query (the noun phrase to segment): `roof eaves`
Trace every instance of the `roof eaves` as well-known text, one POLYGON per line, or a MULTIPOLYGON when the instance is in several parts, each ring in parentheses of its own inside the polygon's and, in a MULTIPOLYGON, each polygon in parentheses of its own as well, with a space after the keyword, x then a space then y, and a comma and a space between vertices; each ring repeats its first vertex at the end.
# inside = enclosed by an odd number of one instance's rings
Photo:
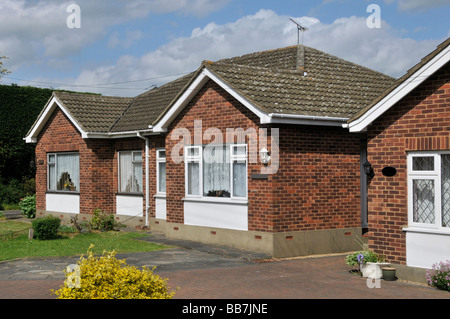
MULTIPOLYGON (((430 62, 434 58, 444 51, 450 44, 450 37, 446 40, 438 45, 436 49, 423 58, 417 64, 412 67, 401 77, 391 86, 386 89, 382 94, 375 99, 367 106, 357 113, 351 118, 347 121, 347 125, 350 127, 353 122, 360 120, 365 116, 374 108, 396 90, 401 86, 408 83, 413 81, 417 77, 413 77, 413 75, 430 62)), ((425 79, 422 79, 421 83, 425 79)))

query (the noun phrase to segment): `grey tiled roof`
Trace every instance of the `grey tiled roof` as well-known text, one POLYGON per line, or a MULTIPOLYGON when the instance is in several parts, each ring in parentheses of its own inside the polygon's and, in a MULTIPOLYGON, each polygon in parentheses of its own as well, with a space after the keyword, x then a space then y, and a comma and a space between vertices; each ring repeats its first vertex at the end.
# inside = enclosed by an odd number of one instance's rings
POLYGON ((120 117, 124 110, 130 103, 133 99, 132 98, 114 97, 91 94, 87 94, 63 92, 56 91, 52 94, 63 104, 66 109, 82 128, 86 132, 104 133, 109 131, 112 124, 120 117))
POLYGON ((144 130, 156 120, 163 111, 174 99, 183 88, 191 79, 195 73, 191 73, 157 88, 155 88, 140 95, 135 97, 123 114, 114 124, 111 128, 110 132, 119 132, 137 130, 144 130))
POLYGON ((260 52, 235 58, 222 60, 214 63, 204 63, 208 68, 264 112, 315 116, 348 118, 360 110, 393 83, 395 79, 386 75, 308 47, 304 47, 304 68, 307 74, 302 77, 302 72, 297 66, 297 46, 280 49, 260 52))
POLYGON ((165 113, 192 82, 203 67, 207 68, 263 112, 302 115, 349 118, 359 111, 394 83, 395 79, 380 73, 308 47, 299 47, 304 51, 299 51, 297 46, 259 52, 213 62, 205 61, 199 69, 162 86, 148 91, 134 98, 123 98, 84 94, 78 94, 57 92, 56 95, 86 132, 121 132, 145 130, 165 113), (303 52, 305 75, 297 65, 298 52, 303 52))

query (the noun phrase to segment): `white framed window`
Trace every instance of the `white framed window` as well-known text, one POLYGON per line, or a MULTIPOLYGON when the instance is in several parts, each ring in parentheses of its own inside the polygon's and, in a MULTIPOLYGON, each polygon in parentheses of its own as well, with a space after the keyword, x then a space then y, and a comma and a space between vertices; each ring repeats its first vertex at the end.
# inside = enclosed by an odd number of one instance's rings
POLYGON ((118 189, 119 193, 143 193, 143 183, 142 172, 143 168, 142 159, 142 151, 120 151, 118 154, 118 173, 119 171, 118 189))
POLYGON ((187 146, 185 149, 185 177, 186 183, 185 187, 187 196, 201 196, 200 190, 202 189, 202 180, 201 176, 202 166, 202 147, 198 146, 187 146))
POLYGON ((69 153, 51 153, 47 154, 47 189, 51 191, 79 192, 79 153, 71 152, 69 153))
POLYGON ((409 225, 415 227, 441 229, 441 230, 450 231, 450 152, 426 152, 421 153, 408 153, 408 213, 409 225))
POLYGON ((247 199, 247 146, 244 144, 234 144, 231 145, 185 146, 185 153, 186 197, 221 197, 235 199, 247 199))
POLYGON ((160 194, 165 194, 166 192, 166 154, 165 149, 159 149, 156 151, 157 167, 157 193, 160 194))

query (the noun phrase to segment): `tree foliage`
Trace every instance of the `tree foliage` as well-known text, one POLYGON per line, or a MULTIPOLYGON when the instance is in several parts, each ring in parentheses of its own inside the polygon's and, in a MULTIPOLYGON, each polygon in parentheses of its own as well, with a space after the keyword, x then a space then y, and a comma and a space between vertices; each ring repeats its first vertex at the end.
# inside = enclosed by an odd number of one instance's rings
POLYGON ((0 56, 0 78, 6 75, 12 73, 3 67, 3 63, 2 59, 6 59, 9 57, 4 56, 0 56))
POLYGON ((22 87, 14 85, 0 85, 0 178, 5 182, 14 179, 33 178, 35 173, 33 167, 30 167, 30 163, 34 158, 35 145, 25 143, 24 138, 48 100, 52 93, 52 89, 44 89, 32 87, 22 87))

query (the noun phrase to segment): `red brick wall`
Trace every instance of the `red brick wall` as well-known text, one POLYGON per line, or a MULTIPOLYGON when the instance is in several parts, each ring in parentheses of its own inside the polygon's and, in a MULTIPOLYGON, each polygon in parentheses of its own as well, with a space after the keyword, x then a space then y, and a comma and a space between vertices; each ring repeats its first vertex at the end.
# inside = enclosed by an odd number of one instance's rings
MULTIPOLYGON (((223 142, 226 142, 226 129, 229 128, 254 128, 257 132, 258 128, 257 122, 260 120, 245 107, 232 97, 226 92, 210 80, 190 102, 176 119, 171 124, 165 141, 166 145, 166 189, 167 211, 167 222, 183 223, 183 204, 182 199, 185 195, 185 178, 184 163, 175 163, 171 155, 173 149, 181 141, 178 139, 172 140, 172 130, 179 128, 185 128, 189 130, 191 137, 191 144, 194 144, 194 120, 202 120, 202 135, 207 128, 219 128, 223 134, 223 142)), ((269 211, 269 202, 270 190, 268 187, 265 191, 257 193, 253 196, 249 196, 249 214, 254 214, 255 209, 261 207, 263 210, 258 210, 258 214, 264 214, 265 211, 269 211)), ((262 189, 254 185, 250 179, 248 181, 248 190, 249 194, 262 189)), ((261 165, 248 163, 248 171, 255 171, 259 173, 261 165)), ((255 228, 252 219, 249 223, 249 228, 255 228)), ((213 142, 210 140, 202 140, 202 143, 207 144, 213 142)), ((184 152, 180 150, 180 156, 184 152)))
POLYGON ((79 188, 80 196, 80 213, 92 213, 93 209, 99 208, 106 212, 111 213, 115 212, 115 200, 114 195, 117 188, 117 175, 113 174, 114 168, 114 151, 111 141, 102 139, 94 140, 84 140, 79 132, 58 107, 53 113, 38 137, 38 141, 36 147, 36 164, 37 162, 36 179, 37 209, 45 210, 45 195, 47 188, 47 153, 54 152, 76 151, 79 152, 80 169, 80 184, 79 188))
MULTIPOLYGON (((143 139, 139 138, 113 139, 83 139, 78 131, 60 109, 56 109, 39 135, 36 147, 36 161, 37 165, 36 178, 37 210, 46 210, 45 195, 47 188, 47 153, 54 152, 77 151, 80 155, 80 213, 91 213, 95 208, 99 208, 108 213, 115 213, 116 209, 115 202, 115 195, 118 190, 118 151, 133 150, 141 150, 143 162, 143 179, 144 195, 146 190, 145 177, 145 143, 143 139)), ((164 137, 158 136, 151 136, 149 140, 150 196, 150 215, 155 215, 155 208, 153 196, 156 192, 156 148, 164 146, 164 137)), ((145 211, 145 196, 142 210, 145 211)))
POLYGON ((444 150, 450 150, 450 125, 450 94, 449 71, 447 65, 409 94, 371 125, 368 132, 368 159, 371 163, 376 174, 369 186, 369 244, 371 248, 386 255, 389 262, 406 264, 405 234, 401 229, 408 224, 407 191, 407 151, 444 150), (392 177, 384 177, 380 171, 387 166, 394 166, 397 170, 397 174, 392 177))
MULTIPOLYGON (((45 195, 47 188, 47 153, 51 152, 74 151, 85 151, 86 146, 78 130, 74 127, 61 110, 57 108, 53 113, 42 130, 38 137, 36 148, 36 205, 38 210, 45 210, 46 205, 45 200, 45 195)), ((80 181, 81 179, 81 175, 86 173, 86 171, 80 170, 80 181)), ((80 184, 80 190, 84 185, 80 184)))
POLYGON ((277 180, 275 195, 277 206, 277 212, 274 221, 276 231, 295 230, 312 230, 356 227, 360 227, 360 144, 358 135, 353 135, 341 128, 306 126, 283 126, 280 130, 280 168, 276 176, 277 180))
MULTIPOLYGON (((248 230, 275 232, 297 230, 305 230, 356 227, 360 227, 359 156, 359 136, 348 133, 344 129, 306 126, 302 127, 285 125, 274 125, 280 131, 280 164, 278 173, 269 175, 267 180, 252 179, 251 175, 261 173, 261 166, 258 153, 258 163, 248 163, 248 230)), ((181 140, 172 140, 172 131, 177 128, 187 128, 191 136, 191 143, 194 144, 194 120, 202 120, 202 133, 207 129, 212 127, 220 129, 223 134, 223 142, 227 141, 225 134, 227 128, 260 129, 259 118, 213 82, 209 81, 200 91, 170 126, 166 139, 167 169, 167 218, 168 222, 183 223, 183 204, 182 199, 185 195, 185 178, 184 163, 176 164, 170 156, 171 149, 181 140)), ((268 149, 271 150, 271 139, 268 137, 268 149)), ((205 145, 211 140, 202 140, 205 145)), ((267 133, 271 133, 272 129, 268 128, 267 133)))

